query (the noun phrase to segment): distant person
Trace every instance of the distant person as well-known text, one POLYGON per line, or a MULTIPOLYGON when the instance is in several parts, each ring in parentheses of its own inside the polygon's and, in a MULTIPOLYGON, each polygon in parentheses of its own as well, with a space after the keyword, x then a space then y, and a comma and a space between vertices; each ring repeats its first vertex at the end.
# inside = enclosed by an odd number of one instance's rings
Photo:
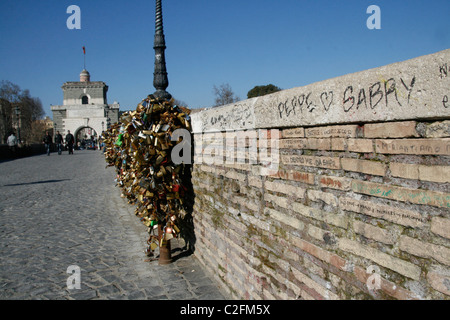
POLYGON ((11 133, 7 140, 7 144, 10 151, 13 157, 16 157, 17 155, 17 147, 18 141, 14 134, 15 133, 11 133))
POLYGON ((52 138, 48 131, 47 130, 45 137, 43 138, 43 142, 45 145, 47 155, 50 156, 50 151, 52 140, 52 138))
POLYGON ((68 130, 68 133, 65 138, 66 143, 68 147, 69 153, 69 154, 73 154, 73 147, 75 140, 74 142, 74 137, 70 132, 70 130, 68 130))
POLYGON ((57 148, 58 154, 59 155, 61 155, 62 151, 62 148, 63 138, 59 131, 58 130, 55 136, 55 143, 57 148))

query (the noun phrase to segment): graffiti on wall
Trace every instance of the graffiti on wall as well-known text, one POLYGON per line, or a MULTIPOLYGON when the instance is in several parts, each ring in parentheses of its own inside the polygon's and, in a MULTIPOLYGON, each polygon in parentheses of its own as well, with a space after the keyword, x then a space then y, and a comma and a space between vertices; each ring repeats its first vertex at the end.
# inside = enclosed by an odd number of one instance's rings
POLYGON ((244 102, 235 104, 231 108, 225 111, 219 110, 215 113, 209 114, 205 114, 202 118, 202 131, 206 131, 206 128, 213 128, 218 130, 235 129, 240 129, 248 127, 254 127, 255 123, 254 116, 254 111, 253 106, 248 104, 244 102))
POLYGON ((342 108, 346 113, 352 110, 367 109, 375 109, 383 106, 389 108, 397 106, 409 105, 411 101, 411 97, 416 83, 416 75, 409 79, 405 79, 401 77, 397 79, 392 78, 375 82, 366 87, 358 88, 353 85, 349 85, 344 88, 340 97, 336 94, 334 90, 326 90, 317 94, 312 91, 297 95, 284 101, 279 102, 277 108, 279 119, 287 118, 304 113, 323 112, 328 112, 334 108, 342 108))

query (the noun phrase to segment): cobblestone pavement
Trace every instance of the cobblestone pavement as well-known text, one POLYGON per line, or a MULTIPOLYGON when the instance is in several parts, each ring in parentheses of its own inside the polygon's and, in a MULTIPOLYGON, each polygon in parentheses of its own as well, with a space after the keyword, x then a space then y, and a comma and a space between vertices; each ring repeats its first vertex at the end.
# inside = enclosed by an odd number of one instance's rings
MULTIPOLYGON (((74 299, 79 300, 102 299, 118 299, 221 300, 226 298, 213 280, 205 273, 193 254, 177 259, 170 265, 159 265, 157 260, 149 261, 144 252, 146 240, 148 236, 146 228, 134 214, 134 207, 120 197, 120 190, 114 184, 115 173, 113 168, 105 169, 106 163, 100 151, 86 150, 70 155, 65 151, 61 156, 56 153, 25 158, 0 163, 0 299, 74 299), (81 289, 68 289, 67 280, 72 274, 67 273, 69 267, 74 265, 80 268, 81 289)), ((183 240, 172 239, 172 252, 184 244, 183 240)))

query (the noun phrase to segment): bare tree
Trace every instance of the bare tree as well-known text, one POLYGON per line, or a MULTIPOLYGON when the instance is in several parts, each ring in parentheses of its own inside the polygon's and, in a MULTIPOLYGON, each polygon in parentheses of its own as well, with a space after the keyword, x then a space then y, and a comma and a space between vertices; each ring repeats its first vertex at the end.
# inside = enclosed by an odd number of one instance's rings
POLYGON ((232 90, 231 86, 227 83, 223 84, 218 87, 217 88, 214 84, 213 91, 213 92, 215 96, 215 103, 213 107, 221 106, 224 105, 236 102, 240 100, 240 98, 236 96, 232 90))
POLYGON ((189 108, 189 107, 186 102, 174 98, 173 102, 174 104, 175 105, 184 107, 189 108))
POLYGON ((8 100, 1 98, 0 99, 0 143, 6 143, 7 138, 11 132, 13 125, 12 120, 13 120, 11 116, 12 114, 12 108, 11 104, 8 100))
POLYGON ((29 90, 23 90, 17 85, 8 81, 3 80, 0 84, 0 125, 2 140, 5 139, 3 135, 8 135, 20 122, 20 134, 21 140, 28 142, 32 140, 33 131, 32 126, 33 121, 41 119, 45 113, 44 112, 40 99, 31 96, 29 90), (20 120, 16 112, 16 108, 20 115, 20 120))

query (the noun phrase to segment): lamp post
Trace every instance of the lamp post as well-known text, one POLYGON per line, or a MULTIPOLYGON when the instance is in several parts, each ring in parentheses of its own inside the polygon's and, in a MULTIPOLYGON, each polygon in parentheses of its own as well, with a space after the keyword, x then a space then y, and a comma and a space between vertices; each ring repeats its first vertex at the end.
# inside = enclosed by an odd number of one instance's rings
MULTIPOLYGON (((154 76, 153 85, 156 90, 153 94, 157 99, 166 100, 170 100, 172 96, 166 90, 169 84, 166 67, 165 54, 166 45, 165 44, 165 39, 163 29, 162 7, 161 0, 156 0, 155 13, 155 28, 154 45, 155 55, 154 76)), ((163 265, 172 263, 170 239, 165 239, 165 233, 161 224, 158 225, 159 249, 159 264, 163 265)))
POLYGON ((156 90, 153 94, 156 98, 170 100, 172 96, 166 90, 169 84, 168 79, 166 67, 165 54, 166 45, 165 44, 165 39, 163 29, 163 24, 162 9, 161 0, 156 0, 155 29, 154 45, 155 55, 154 76, 153 85, 156 90))

